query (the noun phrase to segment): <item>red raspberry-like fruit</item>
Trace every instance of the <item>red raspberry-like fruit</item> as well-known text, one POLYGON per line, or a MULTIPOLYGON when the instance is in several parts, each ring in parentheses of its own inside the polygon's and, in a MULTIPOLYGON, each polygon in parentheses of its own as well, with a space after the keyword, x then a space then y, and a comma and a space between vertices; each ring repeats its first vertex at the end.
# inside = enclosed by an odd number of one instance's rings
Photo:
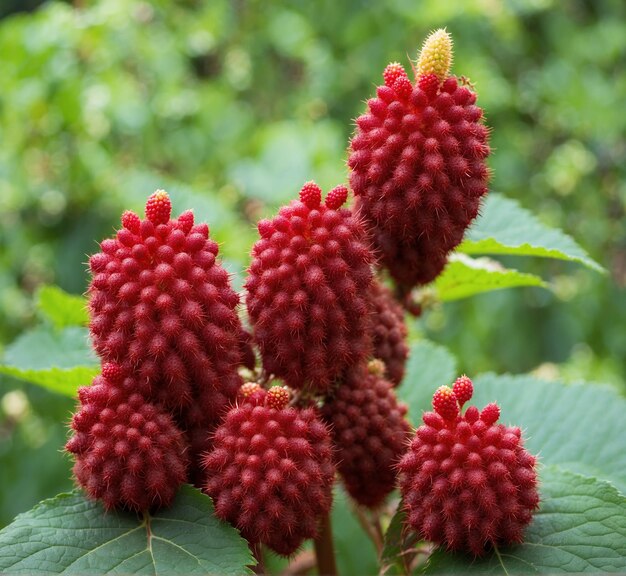
POLYGON ((114 238, 102 241, 101 252, 90 257, 90 268, 93 275, 89 291, 90 331, 96 351, 103 360, 125 364, 141 382, 151 385, 145 399, 160 406, 173 414, 182 428, 193 432, 196 437, 207 436, 236 396, 240 381, 237 370, 241 360, 240 336, 241 326, 236 310, 238 296, 231 288, 228 274, 216 259, 219 246, 209 238, 207 224, 194 224, 192 212, 184 212, 178 219, 170 220, 171 202, 164 191, 158 191, 148 199, 146 206, 147 219, 141 221, 135 213, 125 212, 122 218, 123 225, 114 238))
MULTIPOLYGON (((218 517, 233 523, 251 543, 263 543, 279 554, 287 556, 295 552, 305 539, 316 537, 319 519, 329 512, 332 501, 332 487, 335 473, 329 432, 312 408, 299 409, 291 407, 273 408, 268 404, 255 406, 252 402, 245 401, 230 410, 215 433, 213 450, 204 457, 204 465, 208 475, 205 490, 213 499, 218 517)), ((273 404, 271 389, 265 399, 273 404)))
POLYGON ((375 373, 370 373, 365 365, 356 370, 351 370, 345 382, 340 383, 334 396, 328 399, 323 408, 323 415, 331 430, 336 452, 337 466, 349 494, 359 504, 372 508, 379 506, 396 485, 396 466, 407 448, 410 427, 405 418, 407 407, 397 401, 392 384, 375 373))
POLYGON ((505 545, 523 542, 523 529, 531 522, 534 510, 538 508, 539 500, 537 489, 536 459, 524 448, 520 428, 495 424, 500 410, 492 403, 480 414, 474 406, 470 406, 462 417, 448 421, 436 412, 426 412, 423 416, 424 424, 418 428, 409 448, 399 465, 399 481, 407 516, 407 523, 420 537, 444 546, 450 550, 466 551, 480 557, 493 545, 505 545))
POLYGON ((66 449, 75 456, 74 473, 77 481, 91 498, 101 500, 107 508, 119 507, 139 511, 144 511, 170 505, 180 485, 186 481, 186 443, 183 435, 168 414, 145 400, 140 393, 130 393, 120 381, 114 381, 102 375, 95 378, 92 386, 79 389, 81 406, 74 416, 72 423, 74 434, 67 443, 66 449))
POLYGON ((446 421, 453 421, 459 416, 459 405, 455 394, 451 388, 447 386, 442 386, 438 388, 433 396, 432 404, 435 411, 446 421))
POLYGON ((154 225, 165 224, 169 221, 171 213, 171 202, 167 193, 163 190, 157 190, 148 198, 145 209, 145 213, 148 220, 152 222, 154 225))
POLYGON ((460 408, 462 408, 465 403, 470 400, 473 394, 473 384, 470 378, 464 375, 456 379, 453 385, 452 389, 455 395, 458 402, 460 408))
POLYGON ((404 319, 404 310, 388 288, 375 279, 370 287, 370 300, 374 349, 373 356, 383 361, 386 367, 385 376, 396 386, 400 383, 403 377, 409 350, 406 342, 407 334, 407 329, 404 319))
POLYGON ((261 238, 253 248, 253 256, 245 286, 247 291, 246 304, 266 371, 282 379, 292 388, 308 387, 323 393, 343 371, 365 359, 371 350, 371 343, 368 292, 372 277, 372 258, 362 225, 349 209, 339 206, 346 200, 347 190, 339 186, 329 193, 325 203, 321 203, 321 189, 310 181, 302 187, 300 198, 281 208, 278 215, 271 220, 260 220, 258 227, 261 238))
POLYGON ((356 131, 351 142, 348 163, 351 170, 350 182, 357 199, 357 210, 372 232, 374 243, 382 261, 398 284, 406 291, 417 284, 425 284, 433 280, 443 269, 448 253, 459 244, 466 229, 478 213, 480 200, 487 191, 488 171, 485 160, 489 154, 488 129, 484 124, 482 110, 475 104, 476 94, 454 75, 441 80, 436 74, 419 75, 417 85, 412 87, 403 69, 395 62, 384 71, 385 85, 377 88, 377 97, 369 100, 367 112, 358 118, 356 131))

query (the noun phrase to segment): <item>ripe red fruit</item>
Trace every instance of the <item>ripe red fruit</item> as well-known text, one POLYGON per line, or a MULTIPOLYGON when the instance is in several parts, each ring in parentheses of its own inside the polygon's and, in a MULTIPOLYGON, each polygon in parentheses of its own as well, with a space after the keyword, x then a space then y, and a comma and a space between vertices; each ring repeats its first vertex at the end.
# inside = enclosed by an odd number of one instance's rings
POLYGON ((436 391, 433 396, 432 404, 435 411, 446 421, 455 421, 459 414, 459 408, 457 398, 455 394, 451 388, 447 386, 441 386, 436 391))
POLYGON ((388 288, 375 279, 370 286, 370 300, 374 349, 373 356, 383 361, 385 365, 385 377, 396 386, 400 383, 403 377, 409 350, 406 342, 407 334, 407 329, 404 319, 404 310, 388 288))
POLYGON ((328 194, 325 203, 321 203, 321 189, 311 181, 301 189, 300 198, 281 208, 278 215, 271 220, 260 220, 258 227, 261 238, 253 248, 253 256, 245 286, 247 291, 246 304, 265 370, 283 379, 292 388, 308 387, 323 393, 343 371, 365 359, 372 349, 368 310, 368 291, 372 278, 372 258, 362 225, 349 209, 340 207, 347 197, 347 189, 341 185, 328 194))
POLYGON ((350 182, 357 199, 357 210, 371 230, 374 242, 383 264, 402 288, 407 292, 413 285, 431 282, 443 269, 448 253, 459 244, 466 229, 478 213, 480 199, 487 191, 488 170, 484 161, 489 154, 488 131, 484 124, 482 110, 475 105, 476 95, 463 81, 442 72, 443 68, 424 65, 423 71, 434 70, 440 74, 418 72, 416 85, 412 86, 403 68, 394 62, 384 71, 385 84, 377 88, 377 97, 369 100, 367 112, 358 118, 356 131, 350 145, 349 166, 351 170, 350 182))
POLYGON ((213 450, 203 458, 207 476, 205 491, 213 498, 217 516, 232 523, 252 543, 263 543, 279 554, 287 556, 295 552, 305 539, 316 537, 319 519, 330 510, 335 469, 332 460, 332 451, 329 433, 313 408, 273 407, 281 404, 275 400, 283 396, 284 388, 276 387, 267 392, 265 404, 258 405, 245 399, 229 411, 224 421, 215 432, 213 450))
POLYGON ((523 542, 523 529, 531 522, 533 513, 540 503, 537 488, 536 459, 524 448, 520 428, 496 424, 500 409, 495 404, 489 404, 481 413, 471 405, 462 416, 448 420, 439 412, 426 412, 423 416, 424 425, 419 427, 409 449, 399 464, 399 481, 407 516, 407 523, 420 537, 444 546, 450 550, 466 551, 480 557, 493 545, 505 545, 523 542))
POLYGON ((145 397, 174 415, 181 426, 196 438, 205 437, 199 442, 192 443, 200 449, 208 449, 207 436, 236 395, 240 380, 237 370, 241 360, 240 336, 241 326, 236 310, 238 296, 230 286, 228 274, 216 260, 218 245, 209 238, 207 224, 194 224, 193 214, 185 211, 178 219, 170 220, 171 205, 167 193, 158 190, 147 200, 145 221, 130 211, 122 216, 122 227, 113 238, 101 242, 101 252, 90 257, 91 282, 89 290, 90 331, 97 354, 104 360, 123 364, 136 375, 137 380, 149 384, 150 388, 145 397))
POLYGON ((74 473, 77 481, 86 491, 89 497, 101 500, 107 508, 119 507, 137 511, 142 511, 170 505, 180 485, 186 481, 186 443, 183 435, 169 415, 156 406, 148 402, 138 393, 132 391, 136 382, 127 376, 122 376, 120 367, 112 364, 104 365, 102 375, 95 378, 91 386, 79 389, 81 407, 73 417, 72 426, 75 433, 67 443, 66 449, 75 456, 74 473))
POLYGON ((464 375, 456 379, 453 385, 452 389, 454 393, 459 404, 459 407, 462 408, 465 403, 470 400, 473 394, 473 384, 470 378, 464 375))
POLYGON ((407 407, 397 401, 392 384, 376 373, 377 367, 375 361, 370 372, 366 366, 351 371, 344 382, 338 387, 335 394, 326 401, 322 413, 332 432, 333 442, 337 450, 336 455, 337 466, 349 494, 359 504, 372 508, 379 506, 396 485, 396 466, 406 450, 410 427, 405 418, 407 407))

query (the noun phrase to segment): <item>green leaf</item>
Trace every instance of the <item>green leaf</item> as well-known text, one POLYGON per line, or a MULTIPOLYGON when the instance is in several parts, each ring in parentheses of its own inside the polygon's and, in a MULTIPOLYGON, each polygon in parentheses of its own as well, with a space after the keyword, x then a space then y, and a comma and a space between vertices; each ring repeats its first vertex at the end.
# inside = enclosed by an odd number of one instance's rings
POLYGON ((541 469, 541 506, 525 533, 525 542, 521 545, 501 548, 483 559, 475 560, 463 554, 452 554, 439 550, 432 555, 426 570, 426 574, 483 574, 586 573, 626 572, 626 499, 609 483, 562 470, 558 466, 541 469))
POLYGON ((22 335, 6 349, 3 362, 0 366, 0 373, 15 377, 74 398, 78 386, 88 385, 98 371, 99 362, 89 344, 87 329, 78 327, 71 327, 58 331, 43 327, 39 327, 22 335))
POLYGON ((443 385, 450 385, 456 377, 456 360, 446 348, 425 340, 421 340, 411 347, 405 375, 401 384, 397 391, 399 398, 407 404, 409 409, 408 415, 410 422, 420 425, 422 411, 430 409, 432 396, 436 388, 443 385))
POLYGON ((38 370, 25 370, 17 368, 13 366, 0 365, 0 374, 5 374, 48 389, 57 393, 74 398, 79 387, 89 385, 100 370, 96 367, 80 366, 68 369, 54 368, 38 370))
POLYGON ((64 328, 70 326, 81 326, 86 325, 88 321, 88 317, 85 299, 83 297, 69 294, 56 286, 49 285, 41 287, 37 293, 37 307, 52 323, 57 328, 64 328))
POLYGON ((487 258, 473 259, 462 254, 452 254, 443 272, 434 282, 434 286, 438 299, 442 301, 449 301, 469 297, 480 293, 507 288, 525 286, 547 286, 541 278, 533 274, 523 273, 513 269, 504 268, 500 263, 487 258))
POLYGON ((501 421, 507 424, 521 426, 528 450, 539 455, 543 464, 557 464, 566 469, 612 482, 626 496, 626 451, 623 446, 626 435, 626 400, 611 388, 599 386, 569 385, 539 380, 529 376, 496 376, 490 373, 474 380, 474 396, 471 402, 481 407, 494 400, 501 406, 501 421))
POLYGON ((487 197, 479 217, 468 231, 464 241, 456 250, 469 254, 507 254, 525 256, 539 256, 578 262, 599 272, 605 272, 604 268, 597 263, 570 237, 559 230, 551 228, 543 224, 531 213, 520 206, 518 202, 491 192, 487 197))
POLYGON ((359 523, 351 509, 349 498, 342 486, 337 486, 335 490, 332 514, 333 537, 336 553, 339 574, 374 574, 378 572, 378 562, 376 550, 373 543, 359 523))
POLYGON ((398 509, 392 518, 388 528, 385 534, 383 549, 381 555, 381 565, 380 574, 385 576, 396 575, 407 575, 411 573, 411 565, 417 553, 415 546, 419 539, 414 531, 405 529, 406 515, 401 501, 398 509))
POLYGON ((147 514, 141 518, 129 513, 118 511, 105 512, 100 503, 88 500, 78 490, 44 501, 28 512, 18 516, 15 521, 0 532, 0 572, 8 574, 106 574, 110 573, 135 574, 235 574, 251 573, 246 567, 253 563, 247 544, 231 526, 218 520, 214 515, 211 500, 196 489, 185 485, 179 492, 172 506, 153 515, 147 514))

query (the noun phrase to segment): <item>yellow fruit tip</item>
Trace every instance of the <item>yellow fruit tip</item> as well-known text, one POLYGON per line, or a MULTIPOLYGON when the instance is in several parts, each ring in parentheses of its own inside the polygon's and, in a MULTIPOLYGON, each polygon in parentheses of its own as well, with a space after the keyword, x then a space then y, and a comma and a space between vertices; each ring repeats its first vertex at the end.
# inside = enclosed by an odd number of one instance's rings
POLYGON ((436 30, 429 35, 424 42, 418 58, 417 69, 418 75, 435 74, 442 82, 449 74, 452 62, 452 51, 453 43, 451 35, 444 28, 436 30))

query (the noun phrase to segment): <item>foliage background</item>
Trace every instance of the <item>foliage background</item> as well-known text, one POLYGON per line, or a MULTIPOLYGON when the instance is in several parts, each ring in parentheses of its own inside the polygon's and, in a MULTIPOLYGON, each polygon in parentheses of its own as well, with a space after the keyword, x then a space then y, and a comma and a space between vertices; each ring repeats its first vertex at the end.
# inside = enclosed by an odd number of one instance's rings
MULTIPOLYGON (((72 3, 6 1, 0 7, 0 350, 36 321, 34 294, 41 283, 55 283, 75 294, 86 288, 85 256, 97 250, 96 241, 110 234, 124 208, 140 209, 147 195, 160 186, 172 193, 176 212, 191 207, 208 222, 238 286, 255 236, 254 222, 293 196, 303 182, 314 177, 325 189, 346 181, 345 151, 353 123, 389 61, 414 58, 422 39, 435 27, 446 26, 455 39, 454 71, 474 80, 493 132, 492 186, 576 238, 610 273, 604 277, 569 263, 505 258, 504 263, 548 278, 554 288, 506 290, 437 307, 412 324, 412 332, 448 346, 459 359, 459 371, 534 372, 568 381, 580 379, 609 383, 626 393, 626 225, 626 117, 622 111, 626 95, 626 6, 622 1, 470 0, 463 2, 393 0, 385 3, 204 0, 138 2, 133 0, 76 1, 72 3)), ((59 454, 73 402, 0 375, 0 527, 39 500, 71 487, 68 461, 59 454)))

